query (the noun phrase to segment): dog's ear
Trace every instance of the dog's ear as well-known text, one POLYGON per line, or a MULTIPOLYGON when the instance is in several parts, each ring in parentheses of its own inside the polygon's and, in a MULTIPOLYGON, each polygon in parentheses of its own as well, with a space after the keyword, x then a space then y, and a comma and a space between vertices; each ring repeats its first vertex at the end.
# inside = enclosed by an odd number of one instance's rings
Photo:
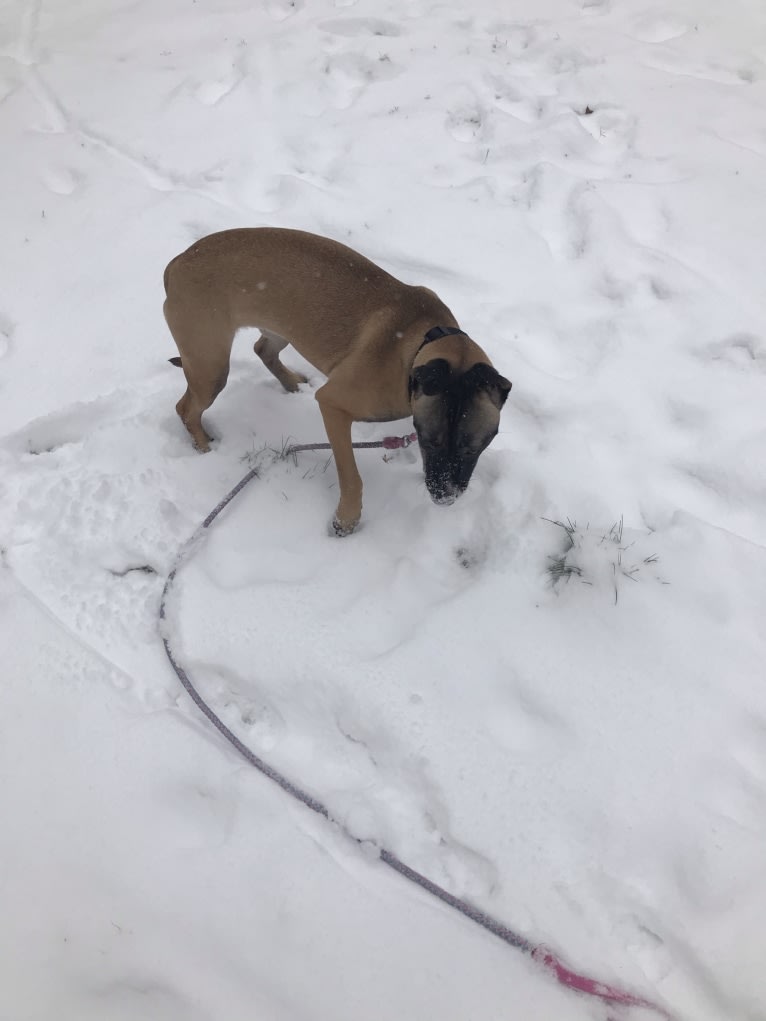
POLYGON ((446 359, 437 358, 415 368, 410 376, 409 383, 410 396, 435 396, 446 391, 449 386, 451 378, 450 365, 446 359))
POLYGON ((486 363, 475 363, 464 376, 464 384, 485 391, 498 409, 503 407, 512 388, 512 383, 498 372, 494 367, 486 363))

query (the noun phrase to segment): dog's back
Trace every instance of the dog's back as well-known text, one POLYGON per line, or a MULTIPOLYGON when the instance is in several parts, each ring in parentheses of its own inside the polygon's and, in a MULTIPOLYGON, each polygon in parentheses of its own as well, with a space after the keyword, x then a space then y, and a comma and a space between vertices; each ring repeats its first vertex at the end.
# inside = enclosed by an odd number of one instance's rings
POLYGON ((323 373, 328 374, 350 346, 358 344, 360 337, 367 333, 371 319, 390 320, 393 331, 413 317, 423 314, 424 306, 435 305, 435 320, 444 317, 444 306, 429 290, 404 284, 360 254, 335 241, 297 230, 274 228, 245 228, 224 231, 205 237, 171 261, 165 271, 166 307, 174 317, 182 314, 188 320, 225 317, 227 328, 256 327, 285 338, 323 373))

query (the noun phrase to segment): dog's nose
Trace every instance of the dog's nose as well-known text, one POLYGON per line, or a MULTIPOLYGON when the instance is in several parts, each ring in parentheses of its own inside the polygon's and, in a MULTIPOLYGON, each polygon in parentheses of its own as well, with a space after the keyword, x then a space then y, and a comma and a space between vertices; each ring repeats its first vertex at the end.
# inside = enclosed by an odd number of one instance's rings
POLYGON ((449 480, 440 479, 436 481, 427 482, 427 487, 433 502, 439 505, 449 505, 454 503, 462 490, 449 480))

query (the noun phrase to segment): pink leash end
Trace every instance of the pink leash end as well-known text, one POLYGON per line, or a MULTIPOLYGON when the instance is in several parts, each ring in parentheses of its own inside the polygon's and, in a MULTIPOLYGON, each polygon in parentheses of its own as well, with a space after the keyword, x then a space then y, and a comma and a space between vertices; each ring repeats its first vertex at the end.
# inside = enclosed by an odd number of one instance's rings
POLYGON ((382 444, 385 449, 393 450, 394 449, 406 448, 417 440, 416 432, 411 434, 399 437, 393 436, 383 438, 382 444))
POLYGON ((658 1005, 650 1001, 568 969, 547 947, 539 946, 532 951, 532 959, 554 975, 559 984, 611 1004, 621 1006, 638 1007, 650 1010, 666 1021, 672 1021, 671 1015, 658 1005))

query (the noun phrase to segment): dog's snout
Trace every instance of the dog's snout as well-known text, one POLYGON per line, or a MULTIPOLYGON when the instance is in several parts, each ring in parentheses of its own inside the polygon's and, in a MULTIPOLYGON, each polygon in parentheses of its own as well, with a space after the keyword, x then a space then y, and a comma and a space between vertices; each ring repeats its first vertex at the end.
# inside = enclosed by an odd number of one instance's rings
POLYGON ((424 454, 424 466, 426 487, 433 501, 441 505, 451 505, 464 492, 467 487, 473 465, 467 471, 465 465, 446 456, 424 454))
POLYGON ((460 494, 460 491, 452 488, 444 488, 437 491, 431 491, 431 496, 434 503, 441 506, 449 506, 453 504, 460 494))

